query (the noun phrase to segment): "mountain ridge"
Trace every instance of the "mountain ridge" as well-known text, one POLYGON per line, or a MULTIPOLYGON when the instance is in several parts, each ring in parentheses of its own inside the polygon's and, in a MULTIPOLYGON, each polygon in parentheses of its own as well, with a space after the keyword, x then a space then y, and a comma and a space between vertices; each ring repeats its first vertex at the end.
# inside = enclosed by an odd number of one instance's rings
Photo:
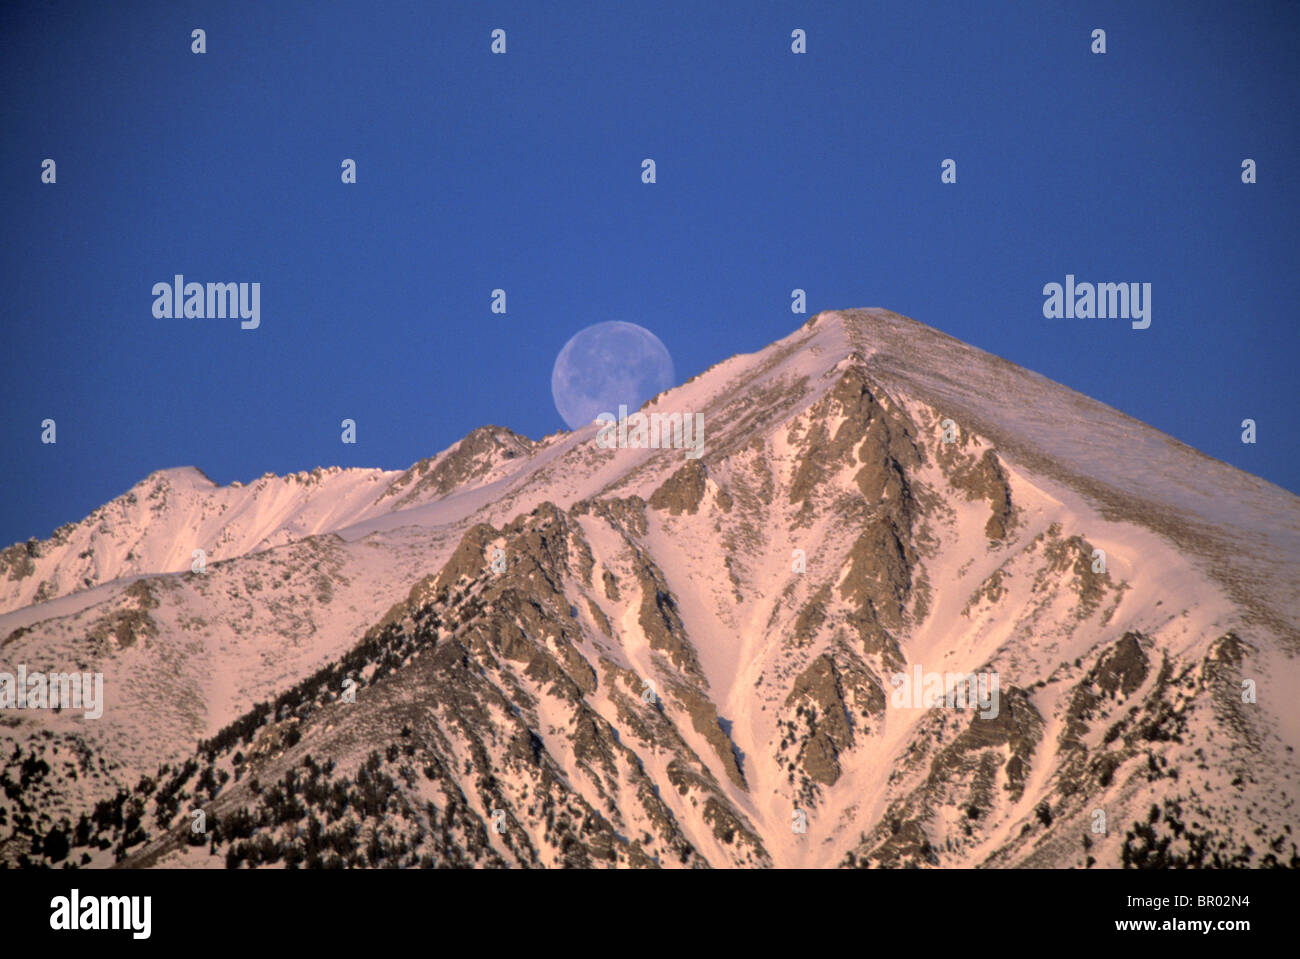
POLYGON ((97 727, 59 720, 14 734, 17 751, 79 749, 123 763, 73 788, 56 769, 19 793, 64 798, 26 803, 33 830, 78 830, 76 808, 109 801, 101 828, 86 827, 90 864, 301 862, 634 865, 1149 865, 1172 858, 1260 864, 1260 843, 1286 862, 1300 721, 1284 693, 1296 680, 1294 560, 1300 556, 1300 499, 1224 465, 1188 477, 1189 448, 1088 398, 885 310, 823 312, 761 352, 737 355, 648 402, 643 411, 702 411, 709 429, 699 461, 674 450, 598 449, 593 426, 534 442, 498 427, 409 468, 392 500, 425 491, 401 510, 322 509, 317 532, 215 562, 205 574, 140 575, 51 601, 44 620, 27 607, 0 617, 0 657, 58 655, 102 664, 113 690, 159 682, 159 660, 176 688, 142 707, 138 694, 119 698, 97 727), (890 676, 923 671, 1001 674, 1003 709, 987 720, 950 708, 897 708, 890 676), (355 800, 379 788, 392 815, 375 817, 306 800, 319 829, 358 829, 368 840, 304 838, 283 806, 325 755, 355 800), (155 794, 166 777, 230 831, 196 849, 155 794), (158 822, 147 837, 113 824, 114 813, 138 804, 158 822), (1125 828, 1093 835, 1088 822, 1099 807, 1125 828), (1259 704, 1234 701, 1243 676, 1258 686, 1259 704), (277 782, 271 803, 250 782, 277 782), (1231 810, 1248 802, 1250 824, 1231 810))

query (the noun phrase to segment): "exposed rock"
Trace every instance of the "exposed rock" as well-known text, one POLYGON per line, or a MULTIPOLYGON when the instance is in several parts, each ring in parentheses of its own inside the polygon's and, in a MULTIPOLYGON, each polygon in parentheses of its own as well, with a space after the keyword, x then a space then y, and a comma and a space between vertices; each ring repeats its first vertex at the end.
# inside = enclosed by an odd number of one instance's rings
MULTIPOLYGON (((1011 493, 1006 473, 993 449, 986 449, 978 459, 962 457, 954 451, 948 451, 948 460, 941 451, 940 463, 949 466, 948 478, 951 484, 965 493, 969 500, 984 499, 990 504, 990 515, 985 527, 985 535, 992 540, 1004 540, 1011 529, 1013 513, 1011 493)), ((946 445, 941 445, 941 449, 946 449, 946 445)))
POLYGON ((396 497, 403 503, 439 498, 484 476, 501 461, 526 457, 536 445, 529 439, 503 427, 485 426, 474 430, 439 457, 422 459, 392 481, 380 499, 396 497))
POLYGON ((665 510, 675 516, 684 513, 692 515, 696 513, 705 494, 707 472, 702 462, 696 458, 689 461, 677 470, 653 493, 648 502, 651 507, 660 510, 665 510))

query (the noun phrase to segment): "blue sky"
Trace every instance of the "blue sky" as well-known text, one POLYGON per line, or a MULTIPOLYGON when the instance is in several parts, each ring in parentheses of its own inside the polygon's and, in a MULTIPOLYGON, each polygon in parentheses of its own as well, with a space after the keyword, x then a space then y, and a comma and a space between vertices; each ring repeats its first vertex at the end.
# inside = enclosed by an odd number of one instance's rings
POLYGON ((1300 275, 1298 151, 1300 13, 1295 3, 951 3, 370 3, 6 3, 0 15, 0 206, 5 212, 0 337, 6 391, 0 429, 0 542, 47 536, 162 467, 194 464, 220 483, 326 465, 404 467, 490 422, 538 437, 564 426, 549 396, 552 360, 573 332, 605 319, 648 327, 670 349, 679 380, 787 334, 806 318, 790 313, 790 290, 806 289, 809 308, 889 307, 1100 399, 1212 455, 1294 491, 1300 488, 1293 281, 1300 275), (1082 280, 1152 283, 1152 327, 1134 332, 1124 320, 1044 320, 1042 287, 1070 273, 1082 280), (235 320, 155 319, 151 287, 179 272, 191 280, 261 282, 261 328, 244 332, 235 320), (959 182, 940 184, 940 161, 955 158, 959 182), (507 54, 489 53, 491 30, 507 30, 507 54), (356 419, 357 445, 339 442, 343 417, 356 419), (1240 422, 1257 420, 1258 444, 1242 445, 1240 422), (792 29, 807 31, 808 54, 790 53, 792 29), (56 419, 58 444, 42 445, 40 422, 56 419), (342 159, 357 160, 357 184, 340 183, 342 159), (507 290, 507 314, 490 312, 492 289, 507 290), (193 28, 207 30, 207 53, 190 53, 193 28), (1245 157, 1258 162, 1258 184, 1240 182, 1245 157), (1107 53, 1090 53, 1090 32, 1106 29, 1107 53), (57 160, 57 183, 39 182, 45 157, 57 160), (657 184, 640 182, 644 157, 656 159, 657 184))

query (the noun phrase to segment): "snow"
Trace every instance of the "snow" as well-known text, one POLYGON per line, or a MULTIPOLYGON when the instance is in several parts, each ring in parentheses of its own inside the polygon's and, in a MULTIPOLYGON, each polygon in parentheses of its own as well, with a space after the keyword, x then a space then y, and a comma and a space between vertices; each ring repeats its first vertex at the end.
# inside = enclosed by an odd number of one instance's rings
MULTIPOLYGON (((808 434, 809 410, 855 363, 917 423, 928 457, 910 481, 943 495, 919 569, 932 597, 925 616, 898 632, 906 666, 947 673, 998 669, 1003 685, 1029 689, 1046 723, 1022 801, 996 810, 996 825, 962 854, 971 866, 1012 840, 1053 776, 1051 755, 1061 728, 1067 679, 1034 686, 1057 673, 1075 681, 1098 651, 1131 629, 1150 637, 1152 652, 1195 662, 1229 628, 1251 637, 1260 702, 1280 746, 1300 746, 1300 708, 1289 693, 1299 683, 1300 498, 1203 455, 1104 405, 885 310, 828 312, 761 352, 733 357, 658 399, 647 411, 704 413, 708 491, 694 516, 647 509, 648 531, 636 543, 664 574, 716 706, 744 760, 748 791, 731 782, 715 752, 666 694, 663 700, 681 735, 713 774, 720 792, 757 831, 776 866, 834 865, 901 794, 908 750, 935 719, 931 711, 886 709, 877 728, 840 757, 841 779, 820 793, 805 836, 789 828, 796 797, 776 754, 777 720, 795 676, 840 641, 845 611, 838 589, 857 530, 837 511, 840 500, 859 497, 848 469, 822 480, 807 526, 787 494, 808 434), (984 533, 988 503, 951 494, 937 460, 937 422, 948 416, 979 438, 970 450, 995 449, 1007 472, 1017 517, 1006 542, 990 545, 984 533), (1044 579, 1043 549, 1056 528, 1105 551, 1111 585, 1096 610, 1080 620, 1071 575, 1044 579), (832 585, 828 622, 804 649, 791 643, 795 618, 820 586, 832 585), (982 583, 1001 569, 1005 594, 997 603, 973 600, 982 583), (794 549, 807 551, 807 572, 791 571, 794 549), (758 496, 767 472, 775 489, 770 503, 758 496), (722 489, 734 500, 729 513, 718 505, 722 489)), ((142 771, 162 756, 177 756, 245 710, 341 655, 422 577, 438 572, 473 522, 499 526, 547 501, 563 509, 592 497, 649 497, 686 460, 680 450, 595 449, 595 425, 536 442, 526 456, 493 460, 478 478, 446 495, 409 502, 389 493, 399 471, 335 468, 218 487, 194 467, 158 471, 72 529, 62 544, 44 543, 32 576, 0 581, 0 638, 5 662, 96 662, 118 708, 88 734, 142 771), (95 649, 86 635, 140 580, 157 586, 156 636, 128 648, 95 649), (207 572, 188 572, 198 548, 207 551, 207 572), (39 583, 53 583, 54 598, 34 603, 39 583)), ((569 595, 590 631, 589 646, 663 690, 674 675, 641 633, 629 543, 602 518, 588 514, 577 521, 596 559, 592 590, 569 595), (593 630, 585 600, 596 602, 614 625, 613 641, 593 630), (620 601, 607 600, 599 580, 608 568, 623 587, 620 601)), ((565 704, 541 697, 537 728, 570 784, 598 808, 603 805, 565 744, 565 704)), ((665 788, 662 797, 710 861, 729 861, 693 802, 665 788)), ((644 749, 639 755, 653 781, 665 787, 670 753, 644 749)), ((599 668, 600 688, 588 703, 617 728, 618 714, 599 668)), ((950 811, 936 813, 936 833, 956 831, 950 811)), ((879 660, 863 658, 889 694, 888 678, 879 660)), ((636 833, 644 824, 634 817, 620 827, 636 833)), ((843 417, 826 420, 831 436, 843 417)))

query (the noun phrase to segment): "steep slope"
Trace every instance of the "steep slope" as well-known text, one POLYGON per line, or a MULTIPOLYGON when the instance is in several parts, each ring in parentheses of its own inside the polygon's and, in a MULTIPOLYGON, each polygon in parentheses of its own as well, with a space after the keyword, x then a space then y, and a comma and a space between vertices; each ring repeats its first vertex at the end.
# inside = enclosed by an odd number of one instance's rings
POLYGON ((331 531, 220 564, 216 577, 154 577, 91 589, 95 603, 36 620, 28 608, 0 618, 0 655, 105 664, 106 684, 126 690, 166 673, 147 708, 135 692, 111 701, 102 724, 25 714, 3 731, 15 742, 5 776, 13 860, 56 830, 90 863, 505 865, 1294 865, 1297 643, 1300 500, 1071 391, 884 310, 823 313, 761 353, 734 357, 647 404, 644 413, 702 413, 707 427, 701 459, 673 449, 600 449, 593 426, 536 443, 498 434, 461 441, 464 464, 443 456, 381 483, 381 495, 354 509, 343 486, 318 506, 331 531), (965 675, 989 698, 973 709, 942 694, 965 675), (940 689, 938 704, 907 696, 917 673, 940 689), (205 810, 206 832, 191 831, 191 810, 205 810), (206 624, 186 643, 177 642, 197 618, 206 624), (163 716, 184 735, 158 735, 163 716), (102 805, 78 827, 79 809, 102 805))

